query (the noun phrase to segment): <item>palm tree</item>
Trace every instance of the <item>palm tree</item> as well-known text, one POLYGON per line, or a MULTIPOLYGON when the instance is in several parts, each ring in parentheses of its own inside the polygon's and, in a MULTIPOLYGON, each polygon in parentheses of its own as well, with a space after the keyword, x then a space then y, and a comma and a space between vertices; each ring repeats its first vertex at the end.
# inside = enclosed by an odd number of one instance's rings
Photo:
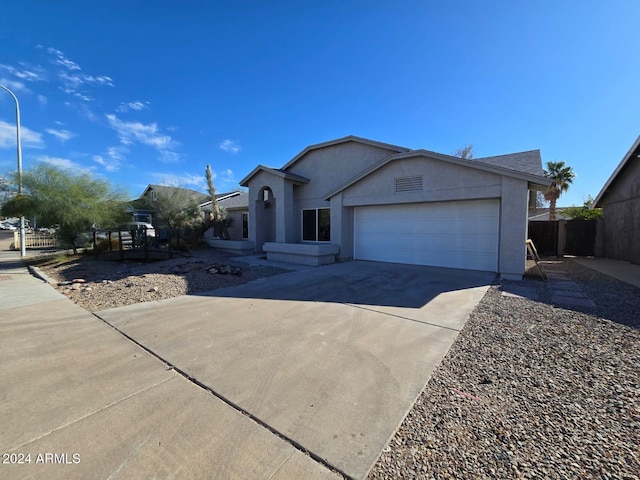
POLYGON ((566 166, 564 161, 559 162, 547 162, 547 168, 544 172, 545 176, 553 180, 554 182, 547 190, 544 194, 544 198, 550 202, 549 218, 551 222, 556 220, 556 203, 561 194, 567 191, 575 176, 572 167, 566 166))

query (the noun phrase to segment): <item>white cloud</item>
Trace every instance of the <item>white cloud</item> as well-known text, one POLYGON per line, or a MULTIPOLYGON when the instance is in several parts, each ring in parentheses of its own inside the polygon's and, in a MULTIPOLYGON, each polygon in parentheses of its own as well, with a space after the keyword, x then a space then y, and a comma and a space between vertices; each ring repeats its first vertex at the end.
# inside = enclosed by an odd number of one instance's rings
POLYGON ((104 167, 107 172, 113 172, 119 170, 120 166, 120 162, 112 160, 106 159, 100 155, 94 155, 92 158, 94 162, 95 162, 104 167))
POLYGON ((83 172, 88 172, 93 170, 84 166, 65 158, 55 157, 51 157, 46 155, 42 155, 35 158, 35 160, 41 162, 49 164, 62 169, 71 170, 79 170, 83 172))
POLYGON ((114 160, 123 160, 126 153, 128 153, 128 149, 126 147, 120 146, 114 146, 108 148, 106 153, 109 157, 110 158, 114 160))
POLYGON ((64 92, 88 102, 94 99, 82 89, 88 86, 107 86, 114 87, 114 83, 111 77, 103 75, 90 75, 82 72, 82 68, 76 63, 66 57, 63 52, 54 48, 47 48, 47 52, 55 57, 52 61, 53 64, 62 67, 57 74, 62 86, 59 88, 64 92))
POLYGON ((56 137, 63 143, 76 135, 72 133, 67 130, 45 129, 45 132, 56 137))
MULTIPOLYGON (((8 123, 0 120, 0 148, 15 148, 16 144, 16 127, 14 123, 8 123)), ((44 148, 44 143, 41 134, 33 131, 21 125, 20 131, 22 147, 33 148, 44 148)))
POLYGON ((197 175, 185 173, 181 174, 165 173, 151 173, 151 177, 154 179, 153 183, 166 186, 190 188, 203 192, 206 192, 206 180, 204 175, 197 175))
POLYGON ((62 51, 61 51, 51 47, 47 49, 47 52, 55 56, 54 62, 65 67, 70 70, 81 70, 80 66, 74 62, 65 57, 62 51))
POLYGON ((155 148, 160 154, 159 158, 162 162, 169 163, 180 161, 180 155, 172 150, 178 144, 168 135, 161 134, 156 123, 146 124, 138 122, 128 122, 120 120, 113 114, 107 114, 106 117, 110 125, 119 135, 121 143, 125 145, 129 145, 135 142, 155 148))
POLYGON ((113 146, 107 148, 103 155, 94 155, 92 158, 93 161, 104 167, 106 171, 111 172, 119 170, 125 158, 125 154, 130 151, 124 146, 113 146))
POLYGON ((219 144, 219 148, 223 150, 224 151, 235 154, 239 152, 241 149, 240 145, 236 142, 229 139, 225 139, 219 144))
MULTIPOLYGON (((21 82, 12 80, 5 78, 0 78, 0 84, 10 89, 14 94, 20 92, 27 93, 31 91, 21 82)), ((5 93, 7 92, 2 92, 5 93)))
POLYGON ((165 163, 175 163, 179 162, 181 158, 179 153, 178 155, 178 153, 166 150, 162 150, 161 152, 160 150, 160 160, 165 163))
POLYGON ((13 75, 22 80, 29 81, 40 81, 45 80, 41 72, 34 72, 30 70, 19 70, 13 66, 4 64, 0 64, 0 68, 6 70, 13 75))
POLYGON ((40 94, 36 96, 41 105, 46 105, 48 101, 46 96, 40 94))
POLYGON ((98 122, 99 120, 98 116, 92 111, 86 103, 74 103, 67 101, 63 103, 64 105, 76 111, 82 116, 93 122, 98 122))
POLYGON ((121 103, 119 107, 115 110, 122 113, 132 110, 138 111, 149 108, 150 102, 135 101, 131 102, 121 103))

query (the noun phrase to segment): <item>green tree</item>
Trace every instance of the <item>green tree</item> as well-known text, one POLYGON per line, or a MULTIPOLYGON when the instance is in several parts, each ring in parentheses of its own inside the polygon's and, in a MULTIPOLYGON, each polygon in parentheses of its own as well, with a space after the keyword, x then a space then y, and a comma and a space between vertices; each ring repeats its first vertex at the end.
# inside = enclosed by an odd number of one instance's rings
POLYGON ((563 209, 562 215, 567 217, 573 220, 595 220, 602 217, 603 213, 601 208, 593 208, 594 199, 589 195, 581 207, 573 206, 563 209))
POLYGON ((88 173, 75 174, 48 164, 40 164, 24 172, 22 176, 23 195, 5 203, 2 208, 2 215, 14 215, 18 213, 25 216, 36 217, 42 225, 59 224, 58 237, 63 246, 73 248, 75 254, 80 246, 78 237, 80 233, 90 230, 92 225, 114 225, 126 220, 128 216, 125 210, 125 193, 113 188, 106 180, 95 179, 88 173))
POLYGON ((0 209, 4 203, 14 196, 11 185, 3 174, 0 178, 0 209))
POLYGON ((151 206, 156 212, 157 219, 160 225, 168 227, 173 233, 183 230, 190 229, 198 229, 202 227, 203 221, 198 201, 190 190, 179 188, 172 188, 162 192, 157 192, 156 198, 151 206))
POLYGON ((551 222, 556 220, 556 203, 561 194, 566 192, 576 176, 571 167, 565 165, 565 162, 561 161, 559 162, 547 162, 547 167, 544 171, 545 176, 554 182, 547 190, 544 194, 545 199, 550 202, 549 218, 551 222))

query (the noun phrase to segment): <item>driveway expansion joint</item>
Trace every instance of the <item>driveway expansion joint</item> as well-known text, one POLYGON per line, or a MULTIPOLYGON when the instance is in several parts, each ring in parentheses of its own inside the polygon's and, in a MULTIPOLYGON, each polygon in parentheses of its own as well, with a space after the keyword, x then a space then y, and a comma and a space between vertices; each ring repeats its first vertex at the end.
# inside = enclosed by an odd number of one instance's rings
POLYGON ((11 448, 10 451, 16 451, 32 443, 42 439, 52 434, 77 423, 91 417, 117 405, 142 393, 146 392, 163 384, 175 378, 175 375, 174 375, 142 389, 112 402, 95 410, 55 428, 52 430, 29 440, 18 446, 11 448))
POLYGON ((367 308, 361 305, 354 304, 348 303, 342 303, 343 305, 361 309, 388 316, 421 324, 422 325, 427 325, 443 329, 459 332, 462 330, 429 322, 423 321, 400 315, 393 314, 386 312, 380 311, 373 308, 367 308))
MULTIPOLYGON (((219 393, 175 365, 165 359, 152 350, 147 347, 108 322, 95 313, 91 313, 95 317, 146 352, 166 365, 168 370, 173 370, 189 382, 209 393, 224 403, 238 413, 248 418, 300 452, 310 457, 331 471, 338 474, 347 479, 351 480, 354 478, 345 472, 284 434, 219 393)), ((287 462, 285 461, 279 468, 280 468, 287 462)))

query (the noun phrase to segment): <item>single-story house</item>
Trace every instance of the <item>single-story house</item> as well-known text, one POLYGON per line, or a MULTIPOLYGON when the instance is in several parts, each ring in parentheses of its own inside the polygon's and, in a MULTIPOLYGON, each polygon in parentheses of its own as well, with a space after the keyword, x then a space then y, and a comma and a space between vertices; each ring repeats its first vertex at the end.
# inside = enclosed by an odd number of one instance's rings
POLYGON ((593 204, 594 208, 603 208, 602 230, 599 234, 601 240, 603 256, 633 263, 640 264, 640 135, 633 144, 598 194, 593 204))
MULTIPOLYGON (((235 191, 229 193, 216 195, 216 199, 219 207, 223 209, 226 213, 226 217, 229 221, 228 231, 231 241, 248 241, 249 237, 248 208, 248 192, 244 191, 235 191)), ((208 212, 212 212, 212 202, 209 200, 201 205, 203 211, 208 212)), ((209 229, 206 235, 213 235, 212 229, 209 229)))
MULTIPOLYGON (((130 202, 128 206, 133 221, 150 223, 157 227, 156 210, 154 205, 160 195, 166 198, 175 198, 177 202, 184 203, 191 200, 195 200, 201 209, 206 212, 211 210, 211 202, 210 195, 192 189, 160 185, 149 184, 139 198, 130 202)), ((235 215, 237 201, 232 202, 232 200, 242 196, 243 192, 239 191, 216 194, 216 198, 220 205, 226 207, 234 207, 229 209, 235 215)), ((241 228, 242 223, 242 219, 240 214, 237 228, 241 228)), ((244 198, 244 209, 247 212, 247 202, 244 198)), ((240 230, 239 235, 243 232, 240 230)))
POLYGON ((248 189, 248 241, 256 251, 265 252, 268 259, 313 264, 320 264, 353 259, 494 271, 509 279, 521 279, 525 269, 528 207, 530 191, 544 191, 552 183, 544 175, 539 150, 469 160, 425 150, 414 150, 354 136, 350 136, 307 147, 280 169, 259 165, 239 183, 248 189))

